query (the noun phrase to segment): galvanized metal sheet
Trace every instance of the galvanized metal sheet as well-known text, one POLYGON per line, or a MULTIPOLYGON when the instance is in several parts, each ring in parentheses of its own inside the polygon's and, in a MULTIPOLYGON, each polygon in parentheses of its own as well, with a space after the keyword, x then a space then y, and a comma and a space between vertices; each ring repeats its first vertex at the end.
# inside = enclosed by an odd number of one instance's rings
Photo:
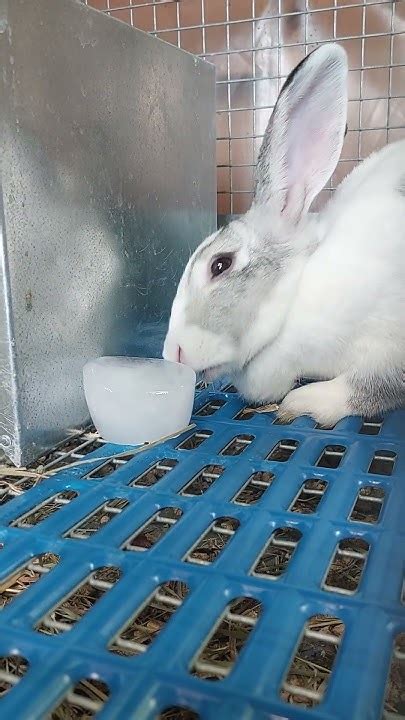
POLYGON ((72 0, 0 0, 0 60, 3 71, 0 85, 2 232, 2 285, 0 319, 0 444, 16 464, 27 463, 66 435, 68 429, 85 423, 88 415, 81 386, 81 369, 87 359, 102 354, 159 354, 173 295, 185 260, 200 240, 215 227, 214 69, 209 64, 72 0))

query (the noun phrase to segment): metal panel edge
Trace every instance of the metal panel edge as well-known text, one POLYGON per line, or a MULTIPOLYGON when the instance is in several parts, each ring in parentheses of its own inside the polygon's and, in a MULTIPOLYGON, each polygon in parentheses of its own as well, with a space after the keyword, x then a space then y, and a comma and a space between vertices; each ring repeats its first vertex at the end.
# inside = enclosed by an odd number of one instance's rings
POLYGON ((2 70, 2 74, 0 82, 0 192, 0 281, 1 285, 0 302, 0 368, 1 372, 0 393, 0 448, 9 456, 13 463, 19 465, 21 461, 20 443, 21 437, 17 393, 17 381, 15 347, 12 327, 11 296, 8 267, 7 246, 7 233, 3 197, 2 164, 4 160, 6 127, 5 114, 10 110, 8 100, 8 85, 10 81, 9 67, 7 65, 7 49, 9 44, 8 6, 10 0, 0 0, 0 63, 2 70))

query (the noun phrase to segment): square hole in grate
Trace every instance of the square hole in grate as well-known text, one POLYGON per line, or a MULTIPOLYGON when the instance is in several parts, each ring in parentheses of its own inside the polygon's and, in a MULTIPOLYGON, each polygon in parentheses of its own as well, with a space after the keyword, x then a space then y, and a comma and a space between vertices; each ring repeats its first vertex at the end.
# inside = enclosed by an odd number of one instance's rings
POLYGON ((105 445, 105 441, 97 436, 92 432, 89 431, 73 437, 64 443, 57 445, 55 449, 46 455, 43 459, 39 461, 43 466, 45 470, 51 469, 62 468, 72 463, 72 461, 80 460, 89 454, 98 450, 105 445))
POLYGON ((292 456, 299 445, 298 441, 293 440, 289 439, 283 439, 278 442, 272 449, 265 460, 271 461, 284 462, 289 460, 292 456))
POLYGON ((385 493, 383 487, 369 486, 364 486, 359 489, 352 511, 349 516, 349 520, 359 522, 374 524, 378 522, 384 502, 385 493))
MULTIPOLYGON (((259 418, 261 414, 269 418, 270 414, 274 414, 275 409, 277 406, 273 404, 264 406, 260 405, 255 405, 243 408, 237 412, 233 419, 240 421, 250 421, 256 414, 259 418)), ((292 420, 284 422, 276 417, 272 422, 272 424, 283 424, 287 425, 291 424, 292 420)))
POLYGON ((226 401, 222 399, 212 399, 203 405, 195 414, 197 416, 210 416, 214 414, 221 408, 226 404, 226 401))
POLYGON ((219 465, 208 465, 201 470, 181 489, 180 494, 187 497, 203 495, 215 482, 223 473, 225 468, 219 465))
POLYGON ((183 706, 172 706, 163 710, 156 718, 156 720, 199 720, 200 716, 192 710, 183 706))
POLYGON ((161 632, 174 614, 182 605, 189 592, 188 585, 179 581, 170 581, 159 586, 149 598, 134 615, 121 629, 109 644, 108 648, 112 653, 128 656, 143 654, 161 632))
POLYGON ((214 433, 209 430, 199 430, 191 435, 180 443, 177 447, 177 449, 182 450, 192 450, 196 449, 206 440, 214 433))
POLYGON ((40 479, 40 477, 26 477, 2 476, 0 480, 0 506, 19 496, 36 485, 40 479))
POLYGON ((272 425, 290 425, 294 422, 294 418, 286 419, 282 419, 278 417, 276 417, 273 421, 272 425))
POLYGON ((48 611, 44 617, 39 621, 35 628, 39 632, 52 635, 59 634, 70 630, 103 596, 107 592, 115 586, 121 576, 121 570, 113 566, 105 566, 94 571, 71 592, 52 609, 48 611))
POLYGON ((67 454, 72 452, 76 450, 86 442, 87 438, 86 434, 78 434, 80 435, 75 435, 65 441, 61 444, 57 446, 56 450, 62 453, 67 454))
POLYGON ((92 678, 84 678, 73 687, 61 700, 55 709, 47 716, 47 720, 80 720, 78 719, 89 720, 95 717, 104 707, 109 697, 110 692, 108 686, 103 681, 92 678))
POLYGON ((11 689, 19 683, 21 679, 26 673, 29 667, 28 661, 20 655, 10 655, 8 656, 0 656, 0 699, 6 695, 11 689))
POLYGON ((83 458, 83 455, 73 452, 66 454, 56 451, 52 453, 50 461, 45 464, 43 469, 47 471, 50 470, 62 469, 72 463, 77 461, 83 458))
POLYGON ((289 511, 304 514, 312 514, 316 512, 321 501, 327 490, 327 482, 322 480, 314 479, 309 479, 303 483, 298 493, 289 507, 289 511))
POLYGON ((43 501, 26 513, 25 513, 10 523, 11 527, 30 528, 42 522, 63 507, 69 504, 74 499, 78 497, 78 492, 67 490, 62 492, 58 493, 43 501))
POLYGON ((332 469, 338 468, 344 456, 346 451, 346 447, 339 445, 327 445, 323 450, 316 463, 316 467, 322 467, 332 469))
POLYGON ((222 392, 227 393, 229 393, 233 394, 238 393, 238 392, 237 388, 233 385, 231 384, 227 384, 222 390, 222 392))
POLYGON ((142 527, 137 529, 135 533, 126 540, 122 547, 123 550, 134 551, 144 551, 149 549, 156 545, 169 531, 172 526, 181 518, 183 512, 180 508, 174 507, 165 507, 160 510, 151 517, 142 527))
POLYGON ((68 466, 73 462, 75 462, 84 458, 89 454, 98 450, 106 443, 99 438, 95 439, 89 439, 85 436, 78 439, 77 445, 74 449, 70 449, 68 452, 64 451, 63 447, 56 448, 51 454, 47 456, 43 465, 45 470, 54 470, 58 468, 61 469, 68 466))
POLYGON ((376 474, 388 476, 392 475, 395 465, 397 454, 394 452, 386 450, 377 450, 374 454, 368 469, 368 473, 372 474, 376 474))
POLYGON ((267 471, 258 471, 253 473, 248 480, 232 499, 232 502, 242 505, 251 505, 257 503, 263 496, 266 491, 272 484, 275 478, 274 473, 267 471))
POLYGON ((202 565, 208 565, 212 563, 217 559, 236 532, 239 526, 239 521, 234 518, 228 517, 221 517, 214 521, 188 552, 184 558, 185 562, 190 562, 202 565))
POLYGON ((64 534, 63 537, 78 539, 87 539, 93 535, 108 524, 115 516, 120 514, 129 504, 128 500, 121 498, 112 498, 100 506, 81 520, 73 527, 64 534))
POLYGON ((336 428, 336 424, 323 424, 317 423, 314 425, 314 429, 317 430, 330 431, 336 428))
POLYGON ((380 419, 370 420, 364 419, 361 426, 359 430, 359 434, 374 435, 378 435, 382 429, 383 421, 384 420, 380 419))
POLYGON ((178 465, 178 461, 170 458, 165 458, 158 461, 151 467, 129 483, 130 486, 150 487, 154 485, 173 469, 178 465))
POLYGON ((298 529, 289 527, 283 527, 275 530, 256 560, 250 574, 254 576, 269 579, 277 579, 286 572, 289 563, 302 537, 302 533, 298 529))
POLYGON ((43 576, 49 573, 60 561, 60 556, 49 553, 45 553, 31 559, 21 567, 3 580, 0 580, 0 610, 8 605, 17 597, 34 584, 43 576))
POLYGON ((252 419, 255 415, 256 413, 254 409, 246 407, 247 408, 243 408, 237 412, 233 419, 239 421, 248 421, 252 419))
POLYGON ((119 457, 110 459, 93 470, 85 475, 83 479, 90 479, 95 480, 102 479, 112 474, 121 467, 134 457, 134 453, 128 452, 127 454, 119 457))
POLYGON ((302 706, 312 707, 320 703, 324 698, 331 676, 340 644, 343 638, 345 627, 340 619, 329 615, 314 616, 306 622, 301 638, 280 693, 282 698, 290 703, 302 706))
POLYGON ((81 455, 85 456, 98 450, 106 443, 101 438, 97 438, 93 440, 89 440, 78 448, 76 452, 81 455))
POLYGON ((401 720, 405 717, 405 632, 397 635, 395 639, 392 654, 389 674, 385 696, 383 716, 382 720, 394 720, 394 718, 401 720))
POLYGON ((221 454, 225 456, 237 456, 243 453, 253 441, 256 438, 252 435, 242 434, 235 437, 221 450, 221 454))
POLYGON ((44 465, 45 469, 51 469, 62 468, 77 460, 81 459, 101 448, 106 442, 99 438, 94 439, 85 435, 77 439, 76 443, 66 451, 62 445, 58 447, 48 456, 44 465))
POLYGON ((192 674, 206 680, 220 680, 229 676, 238 660, 239 656, 260 616, 262 608, 261 603, 253 598, 241 597, 232 601, 226 608, 219 622, 209 636, 203 646, 193 664, 191 670, 192 674))
POLYGON ((335 592, 347 595, 352 595, 358 590, 369 551, 369 544, 362 537, 349 537, 339 542, 335 551, 322 586, 324 590, 335 592))

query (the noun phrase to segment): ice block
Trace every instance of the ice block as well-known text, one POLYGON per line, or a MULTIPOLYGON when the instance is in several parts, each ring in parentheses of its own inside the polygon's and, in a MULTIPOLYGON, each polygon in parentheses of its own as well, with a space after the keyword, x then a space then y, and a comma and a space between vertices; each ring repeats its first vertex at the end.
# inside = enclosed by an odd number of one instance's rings
POLYGON ((88 362, 83 369, 84 391, 90 414, 96 428, 104 440, 117 444, 135 445, 154 441, 162 437, 173 434, 187 426, 192 412, 196 375, 192 369, 182 364, 156 359, 121 357, 102 357, 88 362))

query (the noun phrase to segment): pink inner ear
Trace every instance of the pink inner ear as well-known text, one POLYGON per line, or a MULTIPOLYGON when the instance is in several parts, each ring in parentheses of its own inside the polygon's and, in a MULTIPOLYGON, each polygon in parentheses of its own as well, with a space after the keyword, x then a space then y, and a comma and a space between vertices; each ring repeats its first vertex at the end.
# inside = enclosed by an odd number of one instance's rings
POLYGON ((282 211, 284 215, 286 215, 292 224, 296 225, 307 209, 307 195, 306 186, 304 183, 297 181, 289 187, 284 206, 282 211))
POLYGON ((303 113, 296 114, 292 120, 288 130, 287 142, 289 146, 286 171, 288 190, 286 209, 292 217, 298 218, 303 213, 308 211, 313 200, 329 180, 337 164, 341 150, 343 135, 336 126, 336 121, 333 116, 333 112, 323 109, 317 119, 316 128, 314 128, 313 116, 308 113, 307 109, 303 107, 303 113))
POLYGON ((286 214, 295 222, 309 209, 314 199, 330 178, 337 164, 343 143, 347 111, 347 65, 344 52, 336 46, 319 48, 302 63, 281 93, 268 128, 268 137, 264 142, 264 151, 258 167, 258 186, 255 199, 260 203, 272 201, 277 209, 286 214))

